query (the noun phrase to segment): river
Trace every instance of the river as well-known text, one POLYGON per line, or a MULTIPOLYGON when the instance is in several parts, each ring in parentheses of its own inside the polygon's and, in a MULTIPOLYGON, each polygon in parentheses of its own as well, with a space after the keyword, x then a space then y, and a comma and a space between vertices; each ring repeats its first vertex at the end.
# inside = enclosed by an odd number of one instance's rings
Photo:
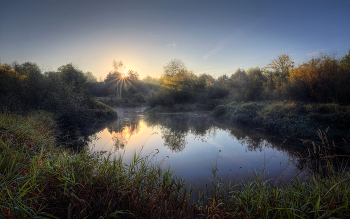
POLYGON ((170 168, 176 176, 186 178, 189 185, 206 190, 213 180, 212 168, 217 168, 217 177, 222 181, 238 183, 257 176, 274 180, 290 180, 298 170, 298 165, 294 156, 298 149, 280 139, 264 134, 253 128, 240 127, 220 121, 208 116, 203 112, 199 112, 150 115, 143 113, 143 108, 115 108, 119 116, 117 120, 106 123, 90 137, 89 148, 94 151, 105 151, 110 152, 117 156, 123 156, 123 161, 128 164, 133 158, 135 153, 150 157, 154 163, 160 163, 164 169, 170 168))

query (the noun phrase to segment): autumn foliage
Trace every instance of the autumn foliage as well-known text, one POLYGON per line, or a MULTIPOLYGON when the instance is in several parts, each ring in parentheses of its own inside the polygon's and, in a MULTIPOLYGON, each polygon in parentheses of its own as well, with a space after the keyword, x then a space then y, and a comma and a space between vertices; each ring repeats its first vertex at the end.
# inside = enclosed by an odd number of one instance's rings
POLYGON ((319 103, 331 103, 346 104, 350 103, 350 65, 350 52, 342 58, 336 58, 336 54, 330 55, 320 53, 318 57, 314 57, 310 60, 296 66, 294 62, 288 54, 281 55, 274 59, 264 68, 255 67, 247 70, 239 69, 231 75, 222 75, 216 79, 208 74, 197 75, 187 69, 182 61, 177 59, 170 61, 164 68, 164 73, 160 80, 160 91, 148 100, 150 107, 155 107, 156 105, 171 106, 175 104, 182 104, 195 103, 204 104, 204 108, 211 109, 221 104, 225 104, 233 101, 237 102, 262 101, 282 101, 286 100, 295 101, 319 103))
MULTIPOLYGON (((348 87, 350 80, 350 73, 349 69, 346 69, 346 64, 342 64, 341 60, 336 59, 334 55, 330 56, 325 54, 320 54, 319 58, 313 58, 309 61, 302 64, 298 67, 292 70, 289 78, 291 85, 298 88, 299 95, 303 95, 307 97, 310 101, 323 102, 329 102, 348 103, 350 99, 344 94, 348 94, 350 90, 348 87)), ((346 55, 343 59, 347 59, 346 55)))

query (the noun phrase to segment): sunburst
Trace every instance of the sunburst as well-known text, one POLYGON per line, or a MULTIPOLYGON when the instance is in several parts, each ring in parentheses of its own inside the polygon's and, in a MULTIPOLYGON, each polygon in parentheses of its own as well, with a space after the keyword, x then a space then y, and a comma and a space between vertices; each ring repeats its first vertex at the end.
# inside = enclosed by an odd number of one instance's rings
POLYGON ((115 83, 115 85, 117 89, 117 95, 118 97, 122 97, 121 93, 123 84, 126 89, 128 84, 129 85, 131 86, 131 82, 130 82, 128 77, 123 73, 119 73, 115 79, 113 80, 115 83), (118 85, 119 87, 119 93, 118 90, 118 85))

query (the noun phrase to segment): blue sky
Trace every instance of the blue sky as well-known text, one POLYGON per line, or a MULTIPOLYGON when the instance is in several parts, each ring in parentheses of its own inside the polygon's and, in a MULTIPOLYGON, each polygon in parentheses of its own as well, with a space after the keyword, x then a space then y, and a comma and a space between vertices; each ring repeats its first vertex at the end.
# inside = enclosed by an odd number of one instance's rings
POLYGON ((350 0, 287 1, 249 0, 213 1, 209 0, 191 1, 164 1, 123 1, 101 0, 97 1, 85 0, 76 1, 40 0, 18 1, 2 1, 0 9, 0 58, 2 63, 9 63, 16 60, 20 63, 28 61, 35 62, 45 70, 56 70, 61 65, 72 63, 84 72, 90 71, 99 78, 104 78, 112 68, 113 60, 122 61, 127 68, 137 71, 142 78, 148 75, 155 77, 163 74, 163 66, 173 59, 181 59, 189 69, 197 73, 208 73, 215 77, 225 74, 231 75, 239 68, 264 67, 280 54, 288 54, 297 64, 306 61, 321 52, 329 53, 336 52, 340 58, 349 52, 350 46, 350 0))

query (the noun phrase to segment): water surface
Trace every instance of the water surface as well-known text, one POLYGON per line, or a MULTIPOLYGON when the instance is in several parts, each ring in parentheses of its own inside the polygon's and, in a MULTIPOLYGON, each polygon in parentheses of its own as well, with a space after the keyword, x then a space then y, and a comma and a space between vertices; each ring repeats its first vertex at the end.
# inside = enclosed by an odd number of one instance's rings
POLYGON ((124 163, 130 163, 135 153, 140 153, 144 156, 152 155, 152 161, 158 163, 162 162, 162 167, 171 169, 178 176, 187 178, 189 184, 205 189, 214 177, 210 169, 217 167, 217 174, 220 179, 234 183, 241 182, 250 177, 254 178, 256 173, 263 177, 274 179, 280 179, 289 180, 297 170, 293 157, 295 149, 278 139, 267 136, 252 128, 244 128, 226 124, 222 121, 218 121, 208 116, 204 113, 183 113, 150 115, 143 113, 143 108, 115 108, 119 116, 117 120, 108 123, 98 132, 93 135, 93 139, 89 146, 93 151, 108 151, 113 153, 117 156, 123 155, 124 163))

